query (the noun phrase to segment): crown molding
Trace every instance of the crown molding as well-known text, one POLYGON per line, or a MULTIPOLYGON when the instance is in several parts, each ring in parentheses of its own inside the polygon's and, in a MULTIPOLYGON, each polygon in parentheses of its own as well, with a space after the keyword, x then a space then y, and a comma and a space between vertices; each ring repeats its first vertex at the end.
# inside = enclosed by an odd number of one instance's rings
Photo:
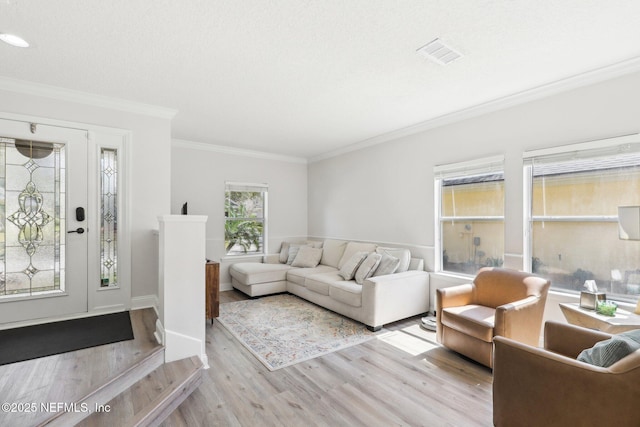
POLYGON ((542 85, 510 95, 437 117, 403 128, 360 141, 345 147, 308 158, 309 163, 316 162, 387 142, 429 130, 526 103, 578 88, 598 83, 628 74, 640 71, 640 57, 635 57, 630 59, 542 85))
POLYGON ((243 149, 220 145, 198 142, 191 141, 180 139, 172 139, 172 146, 176 148, 181 148, 207 151, 240 156, 256 158, 279 161, 294 163, 306 164, 308 163, 307 159, 298 157, 275 154, 251 150, 243 149))
POLYGON ((9 78, 0 76, 0 90, 48 98, 115 110, 166 119, 172 119, 177 114, 178 110, 111 97, 104 96, 38 83, 9 78))

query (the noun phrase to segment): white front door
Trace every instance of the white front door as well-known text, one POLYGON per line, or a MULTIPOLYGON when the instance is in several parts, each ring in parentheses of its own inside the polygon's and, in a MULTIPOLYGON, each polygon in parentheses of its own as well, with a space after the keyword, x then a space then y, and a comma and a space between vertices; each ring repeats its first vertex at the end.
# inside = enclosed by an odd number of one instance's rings
POLYGON ((0 326, 16 322, 27 322, 87 312, 88 272, 88 246, 96 231, 88 229, 89 220, 88 203, 88 144, 87 131, 44 125, 32 125, 25 122, 0 119, 0 326))

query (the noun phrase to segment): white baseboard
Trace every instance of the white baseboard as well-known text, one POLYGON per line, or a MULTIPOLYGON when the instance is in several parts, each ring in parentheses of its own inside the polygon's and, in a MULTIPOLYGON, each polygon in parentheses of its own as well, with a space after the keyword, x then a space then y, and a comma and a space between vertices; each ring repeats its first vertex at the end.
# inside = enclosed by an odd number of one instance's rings
POLYGON ((159 345, 164 345, 165 341, 165 331, 160 319, 156 319, 156 331, 154 332, 154 336, 159 345))
POLYGON ((165 363, 190 357, 195 355, 201 358, 205 369, 209 368, 207 355, 206 355, 204 342, 196 338, 165 329, 164 331, 165 341, 165 363))
POLYGON ((226 282, 228 283, 220 283, 220 286, 219 291, 228 291, 233 290, 233 287, 231 282, 226 282))
POLYGON ((131 309, 134 310, 148 308, 154 308, 157 312, 158 302, 158 295, 149 295, 134 297, 132 297, 131 302, 131 309))
POLYGON ((113 313, 127 310, 126 306, 123 304, 113 304, 115 305, 103 306, 96 307, 91 311, 90 315, 97 315, 113 313))

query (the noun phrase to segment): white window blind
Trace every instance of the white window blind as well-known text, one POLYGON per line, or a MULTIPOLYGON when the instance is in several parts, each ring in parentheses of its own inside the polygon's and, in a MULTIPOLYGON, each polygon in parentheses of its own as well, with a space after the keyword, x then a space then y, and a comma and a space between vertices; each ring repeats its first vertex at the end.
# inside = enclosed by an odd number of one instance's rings
POLYGON ((225 191, 248 192, 256 192, 263 193, 268 191, 268 184, 245 183, 241 182, 236 182, 227 181, 225 184, 225 191))
POLYGON ((525 199, 524 215, 526 222, 524 239, 525 245, 524 251, 526 268, 550 279, 554 288, 570 292, 580 291, 586 280, 595 280, 599 288, 615 298, 634 300, 640 293, 640 284, 630 277, 640 268, 640 243, 619 240, 618 231, 618 206, 640 206, 640 135, 630 135, 621 137, 526 152, 523 156, 524 169, 525 199))

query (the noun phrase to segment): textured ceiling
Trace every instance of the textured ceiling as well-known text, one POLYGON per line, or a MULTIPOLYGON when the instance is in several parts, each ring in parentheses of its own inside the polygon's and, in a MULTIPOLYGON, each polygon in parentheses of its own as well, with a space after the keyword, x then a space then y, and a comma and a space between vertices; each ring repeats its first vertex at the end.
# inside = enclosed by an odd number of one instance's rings
POLYGON ((18 49, 0 43, 0 76, 178 109, 173 125, 173 138, 309 158, 476 105, 640 56, 640 1, 544 0, 429 0, 225 0, 174 1, 166 0, 0 0, 0 32, 16 33, 34 44, 30 49, 18 49), (441 66, 416 54, 415 50, 437 37, 465 55, 448 66, 441 66))

